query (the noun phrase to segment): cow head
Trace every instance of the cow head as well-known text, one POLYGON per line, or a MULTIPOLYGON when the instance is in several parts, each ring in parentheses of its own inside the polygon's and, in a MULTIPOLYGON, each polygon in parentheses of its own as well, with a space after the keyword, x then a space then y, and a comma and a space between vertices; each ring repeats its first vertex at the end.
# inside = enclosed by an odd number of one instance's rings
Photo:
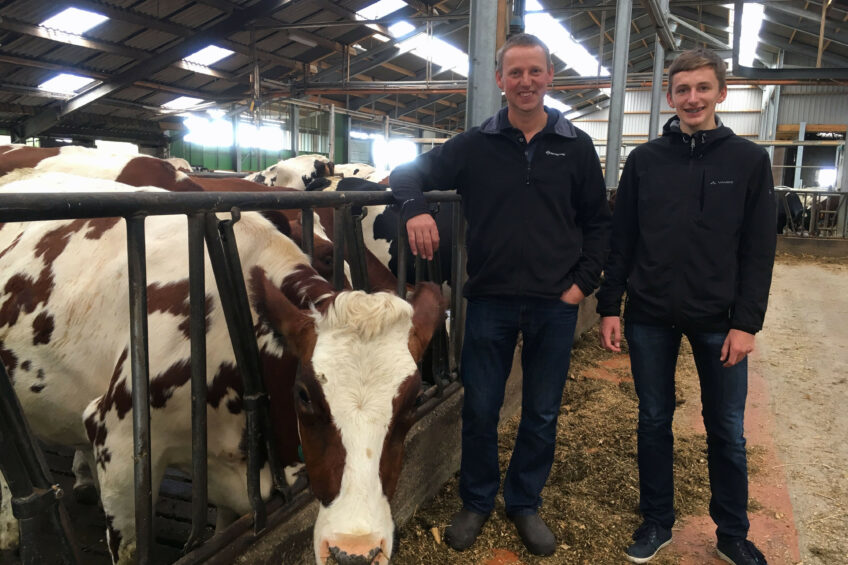
POLYGON ((360 291, 340 292, 319 309, 306 312, 293 306, 264 275, 252 281, 259 311, 284 339, 286 349, 299 357, 302 366, 293 391, 303 452, 311 487, 320 504, 313 540, 316 561, 323 563, 332 555, 340 562, 387 563, 392 553, 394 528, 389 502, 397 486, 403 455, 403 441, 414 420, 415 402, 421 384, 417 364, 444 315, 445 304, 437 286, 430 283, 419 284, 407 302, 390 293, 367 294, 360 291))

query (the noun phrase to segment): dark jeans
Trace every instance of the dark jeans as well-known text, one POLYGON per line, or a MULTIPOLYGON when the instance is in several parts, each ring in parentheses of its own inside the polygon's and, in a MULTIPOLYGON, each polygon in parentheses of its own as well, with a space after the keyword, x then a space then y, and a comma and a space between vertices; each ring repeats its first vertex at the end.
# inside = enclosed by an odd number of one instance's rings
POLYGON ((708 464, 711 491, 710 514, 717 526, 718 538, 746 538, 749 527, 747 514, 748 488, 747 466, 743 423, 747 388, 747 357, 733 367, 725 368, 720 360, 721 348, 727 333, 699 332, 684 332, 674 327, 649 325, 627 322, 625 328, 636 390, 639 400, 638 445, 638 462, 640 481, 640 509, 644 519, 670 529, 675 519, 673 507, 673 448, 672 419, 675 408, 675 388, 674 375, 681 337, 684 333, 690 342, 700 381, 702 413, 707 434, 708 464))
POLYGON ((524 336, 521 361, 523 371, 521 419, 511 459, 504 483, 504 496, 507 513, 511 515, 535 513, 541 504, 541 492, 552 466, 556 437, 556 428, 564 385, 567 377, 578 307, 558 300, 521 297, 488 297, 468 299, 461 369, 465 392, 462 416, 462 451, 459 493, 465 507, 480 513, 491 513, 499 486, 500 473, 498 457, 498 421, 519 331, 524 336))

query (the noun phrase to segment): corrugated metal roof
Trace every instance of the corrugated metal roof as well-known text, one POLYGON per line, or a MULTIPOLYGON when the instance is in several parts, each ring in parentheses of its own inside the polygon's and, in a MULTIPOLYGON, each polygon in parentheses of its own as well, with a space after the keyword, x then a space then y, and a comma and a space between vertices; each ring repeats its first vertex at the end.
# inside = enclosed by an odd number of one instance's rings
MULTIPOLYGON (((291 2, 257 20, 257 25, 326 22, 326 27, 297 29, 300 33, 316 40, 316 48, 291 41, 285 29, 259 29, 256 33, 263 78, 301 83, 301 63, 293 69, 273 58, 272 54, 323 68, 338 66, 343 61, 341 52, 331 44, 359 42, 368 49, 379 49, 383 43, 366 38, 373 32, 361 24, 335 27, 330 23, 343 20, 375 0, 342 0, 331 3, 291 2)), ((154 54, 179 43, 215 21, 241 13, 236 7, 251 7, 257 0, 219 1, 174 0, 109 0, 101 5, 111 18, 85 35, 91 39, 129 46, 154 54)), ((9 83, 14 76, 20 86, 31 87, 56 72, 42 68, 46 62, 71 67, 78 65, 103 73, 115 74, 132 69, 135 59, 27 35, 28 29, 13 25, 15 21, 33 27, 68 4, 9 0, 0 7, 0 54, 18 58, 18 64, 0 61, 0 68, 9 83)), ((241 52, 211 66, 227 73, 239 73, 233 81, 185 71, 172 66, 146 74, 137 80, 156 81, 202 97, 226 91, 249 93, 252 62, 249 50, 251 32, 246 28, 218 41, 241 44, 241 52)), ((592 54, 599 51, 598 13, 591 17, 586 7, 576 6, 573 0, 544 0, 545 7, 558 10, 557 16, 592 54)), ((671 12, 722 41, 727 41, 727 7, 712 2, 699 5, 671 0, 671 12)), ((650 71, 653 40, 649 20, 642 6, 634 2, 631 33, 630 71, 650 71)), ((421 99, 413 94, 374 95, 354 92, 349 94, 321 94, 325 99, 350 100, 354 108, 364 103, 380 112, 394 113, 396 101, 402 109, 416 106, 421 99)), ((410 75, 399 71, 398 67, 422 77, 427 63, 414 55, 404 54, 362 73, 365 78, 381 81, 408 80, 410 75)), ((787 62, 798 52, 806 58, 816 48, 817 33, 771 23, 765 24, 766 35, 778 42, 791 42, 787 62)), ((744 112, 758 106, 758 90, 732 92, 720 110, 724 114, 739 112, 740 129, 748 129, 756 120, 744 112)), ((558 97, 578 107, 602 100, 604 96, 588 85, 584 90, 557 93, 558 97)), ((841 112, 838 97, 844 97, 844 91, 830 92, 819 90, 817 95, 833 94, 834 98, 821 99, 817 109, 829 117, 841 112)), ((107 96, 114 99, 145 99, 155 91, 125 85, 107 96)), ((828 11, 828 33, 837 35, 848 12, 838 3, 828 11)), ((644 114, 626 114, 623 122, 625 136, 648 127, 644 114)), ((848 47, 836 40, 826 43, 825 58, 844 60, 848 66, 848 47)), ((650 94, 645 91, 626 100, 625 112, 646 111, 650 94)), ((447 0, 437 3, 437 14, 468 10, 466 0, 447 0)), ((802 0, 786 0, 778 4, 769 4, 766 11, 778 13, 784 6, 814 14, 802 0)), ((464 50, 467 44, 468 26, 441 38, 464 50)), ((47 104, 49 99, 32 97, 20 89, 10 91, 8 97, 12 105, 24 97, 33 99, 35 104, 47 104)), ((691 34, 679 28, 674 35, 682 37, 684 49, 696 43, 691 34)), ((610 68, 613 46, 603 38, 604 64, 610 68)), ((440 124, 443 128, 463 123, 463 111, 440 124)), ((411 110, 409 116, 427 124, 432 123, 431 115, 411 110)), ((444 115, 451 112, 450 107, 429 104, 424 107, 444 115)), ((606 32, 611 34, 615 23, 611 9, 606 18, 606 32)), ((759 55, 768 58, 776 54, 776 48, 765 45, 759 55)), ((784 90, 785 105, 793 105, 793 90, 784 90)), ((434 72, 435 80, 459 75, 434 72)), ((453 102, 464 102, 464 94, 452 95, 453 102)), ((408 7, 398 14, 416 14, 414 8, 408 7)), ((805 113, 804 109, 785 108, 785 112, 805 113)), ((354 63, 368 59, 361 55, 350 59, 354 63)), ((305 97, 318 98, 318 93, 306 92, 305 97)), ((159 93, 169 100, 175 93, 159 93)), ((263 88, 264 94, 280 88, 263 88)), ((121 116, 133 110, 121 108, 121 116)), ((445 95, 431 94, 434 99, 445 95)))
POLYGON ((123 43, 127 46, 146 50, 147 51, 155 51, 178 38, 176 35, 168 32, 152 29, 144 29, 133 36, 126 39, 123 43))

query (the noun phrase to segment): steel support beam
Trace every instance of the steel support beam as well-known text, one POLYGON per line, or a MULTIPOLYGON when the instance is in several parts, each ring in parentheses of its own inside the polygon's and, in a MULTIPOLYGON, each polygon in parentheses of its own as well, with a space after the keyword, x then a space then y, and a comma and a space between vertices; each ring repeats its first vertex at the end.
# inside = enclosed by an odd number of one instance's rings
POLYGON ((706 33, 697 28, 681 18, 672 14, 669 15, 669 19, 686 29, 691 34, 698 38, 698 39, 711 44, 720 49, 728 49, 731 47, 725 42, 720 40, 714 36, 706 33))
POLYGON ((501 93, 493 78, 497 41, 496 34, 490 31, 497 29, 498 12, 500 3, 489 0, 471 0, 470 9, 470 25, 468 49, 469 61, 469 76, 468 80, 465 129, 480 125, 487 118, 496 113, 501 107, 501 93))
POLYGON ((668 15, 668 0, 641 0, 642 5, 647 11, 656 32, 657 37, 663 48, 670 50, 674 50, 675 46, 675 41, 669 28, 668 15))
POLYGON ((627 69, 632 2, 628 0, 617 0, 616 17, 616 25, 610 109, 608 125, 605 171, 605 179, 607 187, 617 186, 619 171, 619 159, 622 135, 622 124, 627 74, 627 69))
MULTIPOLYGON (((795 173, 794 177, 793 188, 803 188, 801 174, 802 176, 803 158, 804 146, 798 146, 796 150, 795 173)), ((804 141, 806 130, 806 122, 800 122, 799 127, 798 140, 804 141)))
POLYGON ((290 103, 289 111, 290 111, 291 144, 291 148, 293 156, 297 156, 299 153, 299 132, 300 128, 299 124, 300 120, 300 115, 299 106, 290 103))
POLYGON ((25 139, 35 136, 57 123, 62 117, 83 107, 122 87, 150 76, 209 44, 241 30, 250 22, 259 17, 268 15, 284 4, 290 3, 290 0, 261 0, 255 4, 219 22, 165 51, 140 62, 129 69, 115 76, 109 81, 78 95, 56 108, 50 108, 23 123, 19 136, 25 139))
MULTIPOLYGON (((660 111, 664 101, 662 96, 663 92, 662 78, 663 79, 666 46, 671 51, 675 49, 674 41, 668 47, 662 41, 655 41, 652 82, 651 101, 648 136, 648 140, 653 139, 659 136, 660 123, 660 111)), ((667 14, 668 0, 659 0, 659 9, 661 13, 667 14)))

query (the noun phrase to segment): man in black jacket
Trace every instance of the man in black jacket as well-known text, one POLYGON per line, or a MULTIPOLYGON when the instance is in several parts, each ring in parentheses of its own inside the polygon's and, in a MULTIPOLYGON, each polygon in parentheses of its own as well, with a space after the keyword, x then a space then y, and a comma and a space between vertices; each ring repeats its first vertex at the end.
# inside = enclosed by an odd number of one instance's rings
POLYGON ((560 112, 544 107, 543 98, 554 73, 547 47, 533 35, 522 34, 509 38, 497 55, 496 81, 507 97, 507 107, 486 121, 392 172, 390 183, 405 220, 412 252, 430 260, 438 243, 438 231, 422 197, 422 190, 455 188, 462 197, 467 226, 467 313, 460 372, 464 388, 460 493, 463 506, 444 533, 447 544, 460 551, 472 545, 493 508, 500 481, 497 425, 519 331, 523 336, 522 417, 504 485, 505 509, 531 554, 550 555, 557 549, 554 535, 538 515, 543 488, 553 461, 557 422, 580 301, 596 288, 608 245, 610 216, 598 156, 588 135, 574 127, 560 112))
POLYGON ((620 303, 626 290, 625 329, 636 390, 639 398, 638 455, 641 513, 644 520, 626 553, 631 562, 645 563, 670 541, 673 522, 672 419, 675 407, 674 373, 682 334, 688 336, 700 379, 702 410, 707 437, 711 497, 710 514, 717 526, 718 555, 733 565, 764 564, 766 559, 747 538, 749 524, 747 516, 748 482, 743 420, 747 389, 747 358, 754 347, 754 334, 761 329, 767 305, 776 241, 776 213, 770 164, 767 152, 723 126, 715 113, 715 106, 726 98, 725 63, 712 51, 697 49, 682 53, 669 68, 668 102, 677 114, 666 123, 661 137, 635 149, 627 159, 616 197, 611 248, 598 298, 602 346, 620 352, 620 303))

